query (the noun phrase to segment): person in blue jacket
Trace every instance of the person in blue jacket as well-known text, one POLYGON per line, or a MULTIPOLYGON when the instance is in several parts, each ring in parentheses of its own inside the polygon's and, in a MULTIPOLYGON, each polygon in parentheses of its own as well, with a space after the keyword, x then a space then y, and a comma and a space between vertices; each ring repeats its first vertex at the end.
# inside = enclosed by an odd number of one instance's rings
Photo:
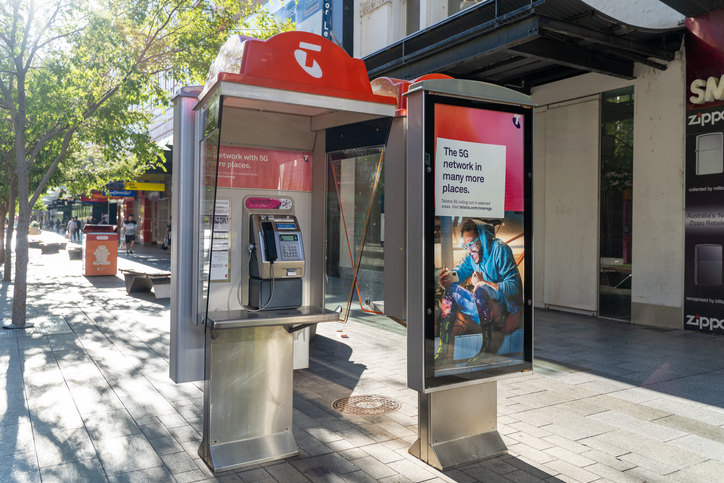
POLYGON ((495 230, 493 226, 480 220, 467 219, 460 227, 463 248, 466 252, 465 256, 455 268, 459 282, 454 282, 447 267, 443 267, 439 276, 439 283, 445 290, 445 298, 452 302, 447 313, 443 312, 440 327, 440 343, 437 349, 435 358, 444 364, 446 360, 446 346, 452 345, 452 320, 456 315, 456 309, 464 314, 481 327, 483 336, 483 342, 479 353, 468 361, 467 365, 476 365, 485 354, 490 352, 491 336, 492 332, 510 333, 517 328, 521 313, 523 296, 522 280, 511 249, 502 241, 495 237, 495 230), (469 278, 473 289, 468 290, 460 286, 460 282, 469 278))

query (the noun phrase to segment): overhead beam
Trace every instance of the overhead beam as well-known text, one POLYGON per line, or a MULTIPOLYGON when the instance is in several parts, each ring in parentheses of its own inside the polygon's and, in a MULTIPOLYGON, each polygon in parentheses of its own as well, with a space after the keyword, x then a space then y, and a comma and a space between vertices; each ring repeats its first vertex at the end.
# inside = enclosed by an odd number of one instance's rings
POLYGON ((549 31, 590 41, 599 44, 631 52, 643 57, 652 57, 663 60, 670 61, 674 59, 674 52, 640 43, 611 34, 607 33, 544 16, 539 16, 539 26, 542 31, 549 31))
POLYGON ((624 62, 601 58, 592 51, 580 47, 551 40, 541 38, 534 41, 513 47, 511 50, 522 55, 546 60, 553 63, 586 71, 599 73, 627 79, 633 79, 633 62, 624 62))
POLYGON ((724 1, 720 0, 658 0, 662 3, 677 11, 687 17, 694 17, 717 9, 724 8, 724 1))
POLYGON ((456 43, 454 38, 446 39, 414 53, 397 59, 387 64, 368 70, 368 74, 371 79, 383 76, 410 79, 432 72, 443 72, 459 64, 481 56, 509 49, 514 46, 521 45, 538 38, 538 18, 533 16, 516 23, 500 27, 487 33, 456 43))

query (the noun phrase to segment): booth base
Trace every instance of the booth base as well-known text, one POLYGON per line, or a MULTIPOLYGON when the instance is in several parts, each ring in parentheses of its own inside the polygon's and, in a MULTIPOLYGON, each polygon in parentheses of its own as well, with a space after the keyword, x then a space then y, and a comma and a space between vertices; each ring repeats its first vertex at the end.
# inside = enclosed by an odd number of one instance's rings
POLYGON ((497 431, 481 434, 457 440, 429 445, 427 459, 422 459, 419 438, 409 449, 409 453, 441 471, 445 471, 469 463, 498 456, 508 452, 505 444, 497 431))
POLYGON ((298 454, 298 448, 291 432, 284 432, 245 440, 222 444, 208 445, 206 441, 202 441, 198 453, 206 462, 213 472, 227 471, 268 462, 292 456, 298 454))
MULTIPOLYGON (((292 432, 293 388, 292 349, 294 337, 281 326, 252 327, 243 328, 206 330, 203 434, 199 455, 214 472, 243 467, 292 455, 298 451, 292 432)), ((219 313, 209 313, 210 320, 220 320, 219 313)))
POLYGON ((497 381, 419 394, 418 401, 418 438, 409 449, 409 453, 428 464, 442 471, 456 467, 507 453, 507 448, 497 430, 497 381))

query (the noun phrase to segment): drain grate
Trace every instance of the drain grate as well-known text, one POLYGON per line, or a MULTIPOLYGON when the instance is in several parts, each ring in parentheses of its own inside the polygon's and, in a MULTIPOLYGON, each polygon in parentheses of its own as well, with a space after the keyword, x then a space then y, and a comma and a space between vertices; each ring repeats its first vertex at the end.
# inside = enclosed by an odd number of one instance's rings
MULTIPOLYGON (((27 318, 27 322, 34 324, 34 327, 23 329, 4 329, 0 328, 0 338, 10 338, 27 337, 71 333, 72 331, 63 316, 39 316, 41 317, 27 318)), ((12 319, 0 319, 0 325, 8 325, 12 323, 12 319)))
POLYGON ((337 400, 332 403, 332 408, 343 413, 362 415, 372 415, 387 414, 400 409, 401 403, 389 397, 374 395, 368 395, 364 396, 354 396, 342 398, 337 400))

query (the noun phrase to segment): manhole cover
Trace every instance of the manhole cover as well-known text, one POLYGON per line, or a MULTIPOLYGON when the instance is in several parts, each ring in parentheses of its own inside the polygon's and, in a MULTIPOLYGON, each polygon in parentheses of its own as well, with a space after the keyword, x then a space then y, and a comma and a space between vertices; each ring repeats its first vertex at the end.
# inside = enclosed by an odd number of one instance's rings
POLYGON ((402 406, 399 402, 391 398, 382 396, 371 395, 365 396, 354 396, 342 398, 337 400, 332 403, 332 408, 341 412, 349 414, 368 415, 387 414, 397 410, 402 406))

